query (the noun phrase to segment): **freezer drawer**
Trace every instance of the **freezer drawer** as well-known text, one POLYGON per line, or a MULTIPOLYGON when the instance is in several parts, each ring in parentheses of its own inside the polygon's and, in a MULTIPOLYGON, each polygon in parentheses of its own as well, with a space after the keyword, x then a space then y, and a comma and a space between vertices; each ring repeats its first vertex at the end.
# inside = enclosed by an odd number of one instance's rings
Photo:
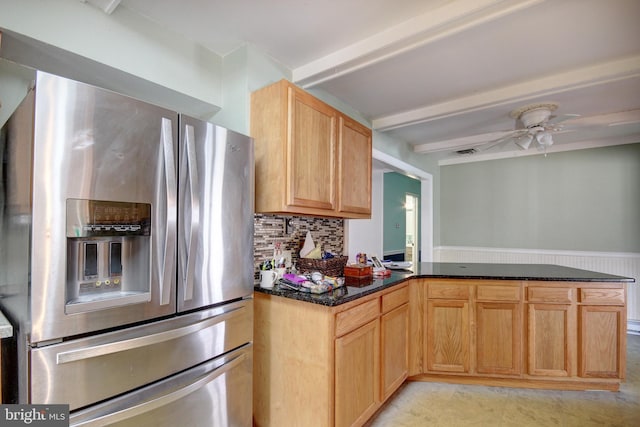
POLYGON ((56 403, 67 403, 74 410, 154 382, 197 365, 252 341, 252 327, 253 315, 252 300, 242 300, 224 306, 135 327, 31 350, 31 403, 39 404, 56 403))
POLYGON ((248 344, 238 350, 205 363, 192 369, 136 391, 71 414, 69 426, 102 426, 107 425, 119 427, 173 427, 177 426, 202 427, 252 426, 252 345, 248 344))

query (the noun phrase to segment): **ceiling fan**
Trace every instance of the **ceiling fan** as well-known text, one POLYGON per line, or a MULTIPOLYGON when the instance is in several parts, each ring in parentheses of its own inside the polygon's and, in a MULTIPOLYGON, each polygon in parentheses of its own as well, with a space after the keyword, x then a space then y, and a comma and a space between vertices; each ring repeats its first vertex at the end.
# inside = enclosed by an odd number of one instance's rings
POLYGON ((516 120, 516 129, 501 137, 485 144, 481 149, 483 151, 509 140, 513 140, 516 145, 524 150, 528 149, 534 141, 538 149, 544 151, 554 143, 552 133, 562 130, 561 122, 580 115, 574 114, 568 114, 558 117, 551 116, 558 107, 558 103, 548 103, 539 103, 526 105, 510 112, 510 116, 516 120))
POLYGON ((415 153, 433 153, 445 151, 459 155, 472 155, 487 151, 494 147, 511 143, 524 151, 534 146, 546 153, 548 148, 554 144, 554 135, 561 133, 567 133, 577 131, 593 131, 596 135, 600 132, 608 133, 614 127, 620 126, 621 132, 612 132, 618 135, 617 140, 638 140, 636 135, 640 135, 640 109, 630 110, 587 116, 582 116, 578 114, 567 114, 556 116, 552 115, 559 107, 557 103, 548 102, 525 105, 510 112, 510 116, 515 120, 515 128, 430 142, 414 146, 415 153))

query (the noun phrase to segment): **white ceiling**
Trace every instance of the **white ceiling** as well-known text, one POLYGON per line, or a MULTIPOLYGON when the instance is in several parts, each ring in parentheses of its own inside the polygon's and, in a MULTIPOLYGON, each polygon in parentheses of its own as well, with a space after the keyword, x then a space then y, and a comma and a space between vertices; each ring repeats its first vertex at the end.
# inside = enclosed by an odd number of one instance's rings
POLYGON ((181 0, 121 0, 118 7, 126 7, 224 56, 246 43, 254 45, 291 69, 294 82, 305 88, 319 88, 342 100, 372 122, 374 129, 410 143, 419 156, 435 156, 442 164, 540 153, 534 147, 522 152, 510 139, 492 148, 469 155, 456 154, 455 150, 472 147, 505 135, 517 126, 509 111, 530 103, 553 102, 559 105, 554 115, 579 114, 563 123, 564 130, 553 134, 554 143, 549 152, 627 143, 640 142, 640 0, 347 0, 181 0))

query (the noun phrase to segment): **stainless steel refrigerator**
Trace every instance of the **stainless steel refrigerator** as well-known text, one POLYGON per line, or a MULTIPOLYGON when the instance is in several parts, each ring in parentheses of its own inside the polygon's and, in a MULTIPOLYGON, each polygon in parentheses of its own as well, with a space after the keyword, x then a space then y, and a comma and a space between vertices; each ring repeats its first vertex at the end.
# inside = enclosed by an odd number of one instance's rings
POLYGON ((3 398, 4 402, 71 405, 71 425, 174 426, 249 426, 252 418, 253 166, 253 141, 247 136, 106 90, 39 71, 34 73, 34 86, 4 126, 0 138, 2 185, 0 192, 0 305, 17 333, 3 344, 3 398))

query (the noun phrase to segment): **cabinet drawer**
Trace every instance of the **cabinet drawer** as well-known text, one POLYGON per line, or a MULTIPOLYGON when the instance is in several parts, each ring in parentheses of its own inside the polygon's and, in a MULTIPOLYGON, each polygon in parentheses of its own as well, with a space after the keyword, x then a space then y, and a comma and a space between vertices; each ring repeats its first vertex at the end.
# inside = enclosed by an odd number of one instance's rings
POLYGON ((527 291, 528 301, 531 302, 556 303, 572 303, 575 299, 575 293, 573 288, 556 288, 534 287, 529 287, 527 291))
POLYGON ((517 302, 521 300, 521 290, 520 286, 501 286, 497 285, 485 286, 481 285, 477 287, 477 301, 508 301, 517 302))
POLYGON ((624 289, 580 289, 580 301, 584 304, 596 304, 619 305, 624 305, 625 297, 624 289))
POLYGON ((377 298, 347 310, 336 315, 336 337, 343 335, 370 321, 379 315, 379 299, 377 298))
POLYGON ((469 286, 465 285, 447 284, 429 284, 428 286, 427 295, 429 299, 442 299, 465 300, 469 299, 469 286))
POLYGON ((409 298, 409 290, 407 285, 402 288, 389 293, 382 296, 382 313, 386 313, 399 306, 408 302, 409 298))

